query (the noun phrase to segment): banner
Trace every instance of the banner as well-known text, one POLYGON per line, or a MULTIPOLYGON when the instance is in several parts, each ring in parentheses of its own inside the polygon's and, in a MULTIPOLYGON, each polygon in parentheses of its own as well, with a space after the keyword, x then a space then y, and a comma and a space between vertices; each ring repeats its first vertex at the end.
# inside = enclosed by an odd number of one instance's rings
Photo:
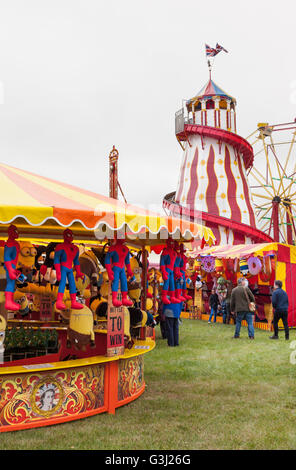
MULTIPOLYGON (((124 354, 124 313, 123 306, 115 308, 112 303, 112 296, 109 288, 108 301, 107 329, 107 357, 111 357, 124 354)), ((119 298, 121 298, 121 294, 118 294, 119 298)))

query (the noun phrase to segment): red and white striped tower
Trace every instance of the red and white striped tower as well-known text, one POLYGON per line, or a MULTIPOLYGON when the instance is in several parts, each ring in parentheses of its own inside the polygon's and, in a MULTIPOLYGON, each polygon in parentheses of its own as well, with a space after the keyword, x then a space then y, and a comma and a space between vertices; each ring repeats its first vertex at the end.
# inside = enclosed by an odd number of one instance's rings
POLYGON ((243 138, 237 134, 236 121, 236 100, 213 82, 210 72, 209 81, 194 97, 187 101, 184 107, 176 113, 175 122, 175 130, 177 139, 183 150, 183 155, 177 189, 175 193, 168 194, 164 199, 163 206, 173 214, 181 214, 192 219, 197 217, 213 230, 218 244, 230 244, 253 243, 272 241, 270 237, 256 228, 256 219, 248 182, 247 172, 252 166, 254 156, 252 146, 243 138))

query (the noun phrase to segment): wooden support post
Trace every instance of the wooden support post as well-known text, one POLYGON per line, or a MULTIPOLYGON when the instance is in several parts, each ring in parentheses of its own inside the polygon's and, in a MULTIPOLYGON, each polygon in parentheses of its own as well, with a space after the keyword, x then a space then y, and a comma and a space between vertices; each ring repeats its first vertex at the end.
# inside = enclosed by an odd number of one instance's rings
POLYGON ((118 158, 119 154, 114 145, 113 148, 109 155, 109 194, 110 198, 118 199, 118 158))
MULTIPOLYGON (((148 255, 147 251, 145 247, 143 247, 142 250, 142 291, 141 306, 142 310, 146 311, 147 295, 147 271, 148 265, 147 261, 148 255)), ((141 330, 140 338, 142 339, 146 339, 146 327, 142 327, 141 330)))
POLYGON ((154 269, 153 284, 153 313, 155 316, 157 312, 156 309, 156 289, 157 277, 156 272, 154 269))
POLYGON ((276 197, 272 202, 273 207, 272 209, 272 213, 271 222, 273 225, 274 242, 279 242, 279 202, 276 197))

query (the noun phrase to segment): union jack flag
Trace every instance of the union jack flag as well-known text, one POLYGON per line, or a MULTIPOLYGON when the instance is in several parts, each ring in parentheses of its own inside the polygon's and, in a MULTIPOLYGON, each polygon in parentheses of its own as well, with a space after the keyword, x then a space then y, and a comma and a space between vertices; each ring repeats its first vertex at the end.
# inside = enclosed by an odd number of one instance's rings
POLYGON ((215 48, 211 48, 208 44, 205 44, 206 56, 209 57, 213 57, 217 55, 218 53, 218 52, 215 48))
POLYGON ((217 43, 216 46, 216 50, 218 54, 220 52, 223 51, 227 53, 229 52, 223 47, 219 44, 217 43))

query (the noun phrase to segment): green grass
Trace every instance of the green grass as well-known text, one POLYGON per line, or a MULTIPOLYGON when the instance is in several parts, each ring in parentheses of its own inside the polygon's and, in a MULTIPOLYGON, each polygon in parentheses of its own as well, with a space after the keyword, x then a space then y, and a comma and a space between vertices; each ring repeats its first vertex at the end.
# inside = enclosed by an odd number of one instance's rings
MULTIPOLYGON (((165 340, 161 340, 158 326, 156 331, 157 343, 155 350, 145 356, 145 378, 147 386, 145 393, 136 401, 117 410, 115 416, 104 414, 78 421, 45 428, 0 434, 0 450, 52 449, 56 450, 67 449, 108 449, 112 450, 127 449, 169 450, 210 449, 296 449, 296 367, 290 364, 290 341, 285 341, 283 332, 278 342, 269 340, 270 333, 255 329, 255 342, 247 339, 247 329, 243 327, 240 340, 231 339, 235 330, 233 325, 213 324, 199 321, 183 320, 180 330, 180 347, 168 348, 165 340)), ((295 338, 295 332, 291 331, 291 340, 295 338)))

